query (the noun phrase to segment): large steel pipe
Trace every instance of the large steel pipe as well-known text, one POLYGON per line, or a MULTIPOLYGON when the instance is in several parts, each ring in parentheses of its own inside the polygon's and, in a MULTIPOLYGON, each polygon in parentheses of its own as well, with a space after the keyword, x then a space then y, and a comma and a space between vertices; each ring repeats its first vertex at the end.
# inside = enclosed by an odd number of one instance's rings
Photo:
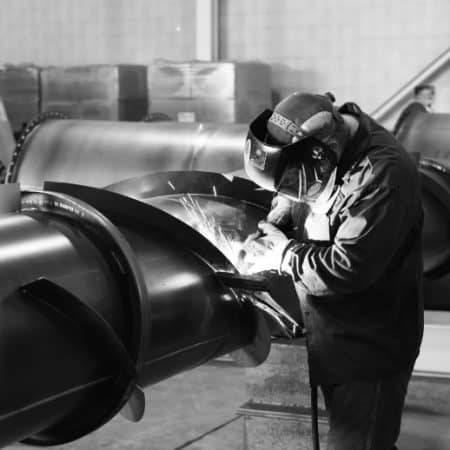
POLYGON ((2 359, 0 376, 0 446, 22 439, 34 445, 50 445, 66 442, 82 436, 103 424, 119 411, 130 398, 139 399, 139 386, 147 386, 226 353, 237 351, 262 362, 270 347, 269 336, 260 313, 243 301, 236 289, 229 289, 215 274, 219 271, 235 271, 227 259, 211 244, 191 228, 160 210, 123 196, 105 191, 80 188, 75 197, 55 192, 31 191, 22 193, 21 211, 0 216, 0 352, 2 359))
POLYGON ((424 280, 426 307, 430 309, 443 309, 450 310, 450 298, 448 294, 450 287, 450 114, 430 114, 424 113, 416 116, 400 138, 402 143, 408 151, 419 156, 419 169, 422 175, 422 197, 425 215, 423 236, 425 280, 424 280))
POLYGON ((96 187, 102 187, 121 180, 153 172, 175 170, 208 170, 221 173, 229 173, 243 168, 242 149, 245 140, 247 128, 242 124, 215 124, 163 122, 153 123, 97 121, 77 120, 38 120, 29 126, 28 135, 21 140, 13 158, 13 163, 10 167, 8 181, 20 180, 22 184, 30 186, 41 186, 43 180, 71 182, 96 187))
POLYGON ((37 434, 36 439, 40 442, 47 441, 46 430, 53 427, 76 411, 87 410, 89 395, 100 395, 94 409, 113 408, 113 401, 120 401, 112 395, 108 397, 107 392, 114 393, 114 380, 116 373, 107 354, 97 350, 71 323, 45 303, 25 294, 24 287, 44 277, 91 305, 106 319, 121 340, 128 342, 130 330, 124 319, 128 317, 127 306, 122 300, 120 294, 121 288, 118 277, 94 243, 74 226, 51 216, 37 213, 8 215, 0 217, 0 300, 0 352, 2 359, 0 370, 0 446, 37 434))
MULTIPOLYGON (((127 179, 145 179, 146 190, 156 189, 160 180, 156 177, 151 180, 145 175, 162 171, 199 170, 222 173, 243 172, 242 149, 245 139, 246 125, 185 124, 175 123, 140 123, 58 120, 49 120, 35 124, 21 141, 9 170, 9 181, 19 181, 25 185, 41 186, 45 180, 71 182, 99 187, 114 184, 127 179)), ((421 156, 420 166, 423 182, 423 200, 425 213, 424 234, 424 254, 427 289, 426 308, 449 308, 450 300, 447 295, 430 290, 428 286, 449 285, 445 278, 450 278, 449 252, 450 246, 449 218, 450 188, 449 176, 450 140, 450 114, 424 114, 417 116, 408 133, 403 138, 403 143, 410 152, 419 152, 421 156)), ((165 190, 168 182, 163 181, 165 190)))
POLYGON ((400 138, 402 143, 408 151, 420 154, 422 158, 428 158, 442 164, 450 170, 450 114, 422 113, 416 115, 408 126, 407 130, 400 138))

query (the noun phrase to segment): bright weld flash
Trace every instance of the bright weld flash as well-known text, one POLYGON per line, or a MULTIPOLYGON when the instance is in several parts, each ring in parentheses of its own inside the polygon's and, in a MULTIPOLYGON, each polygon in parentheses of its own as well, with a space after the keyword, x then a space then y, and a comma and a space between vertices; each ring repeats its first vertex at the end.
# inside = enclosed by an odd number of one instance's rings
POLYGON ((196 199, 194 199, 190 193, 181 197, 180 201, 187 213, 190 220, 190 225, 217 247, 239 271, 243 265, 242 259, 240 255, 243 243, 233 238, 224 231, 221 226, 212 215, 206 215, 204 211, 196 199))

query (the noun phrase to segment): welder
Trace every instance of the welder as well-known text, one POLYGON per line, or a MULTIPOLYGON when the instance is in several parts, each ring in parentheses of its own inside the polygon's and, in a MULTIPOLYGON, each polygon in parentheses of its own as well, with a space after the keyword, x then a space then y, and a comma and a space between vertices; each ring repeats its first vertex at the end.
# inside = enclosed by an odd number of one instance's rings
POLYGON ((400 431, 404 402, 414 363, 419 351, 423 330, 421 227, 423 220, 418 172, 415 163, 394 137, 352 102, 335 107, 333 94, 294 93, 283 99, 273 110, 266 110, 251 122, 244 152, 246 173, 257 185, 276 193, 268 219, 258 225, 259 231, 246 242, 247 263, 252 272, 275 270, 292 275, 304 317, 311 384, 322 389, 329 421, 328 450, 393 450, 400 431))

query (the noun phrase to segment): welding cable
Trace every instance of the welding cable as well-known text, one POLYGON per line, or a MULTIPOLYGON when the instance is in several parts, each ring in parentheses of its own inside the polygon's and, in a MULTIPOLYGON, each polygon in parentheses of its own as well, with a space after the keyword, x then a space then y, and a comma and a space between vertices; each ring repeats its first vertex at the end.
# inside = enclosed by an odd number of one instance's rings
POLYGON ((174 450, 181 450, 186 448, 192 444, 199 441, 209 435, 217 431, 231 423, 241 418, 241 416, 237 415, 237 416, 230 419, 221 424, 220 424, 195 438, 187 441, 181 445, 174 448, 174 450))
POLYGON ((313 449, 316 450, 320 450, 319 436, 318 423, 318 392, 317 385, 310 383, 311 415, 312 433, 313 449))

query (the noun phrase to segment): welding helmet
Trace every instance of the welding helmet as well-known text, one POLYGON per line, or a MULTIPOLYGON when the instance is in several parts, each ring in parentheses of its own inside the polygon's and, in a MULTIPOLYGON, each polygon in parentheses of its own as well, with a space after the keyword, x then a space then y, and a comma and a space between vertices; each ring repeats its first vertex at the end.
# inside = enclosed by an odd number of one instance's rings
POLYGON ((334 186, 337 162, 337 153, 331 145, 337 119, 330 97, 310 94, 295 94, 288 97, 278 104, 274 111, 266 110, 250 123, 244 155, 246 173, 255 183, 268 190, 277 192, 296 200, 313 201, 334 186))

